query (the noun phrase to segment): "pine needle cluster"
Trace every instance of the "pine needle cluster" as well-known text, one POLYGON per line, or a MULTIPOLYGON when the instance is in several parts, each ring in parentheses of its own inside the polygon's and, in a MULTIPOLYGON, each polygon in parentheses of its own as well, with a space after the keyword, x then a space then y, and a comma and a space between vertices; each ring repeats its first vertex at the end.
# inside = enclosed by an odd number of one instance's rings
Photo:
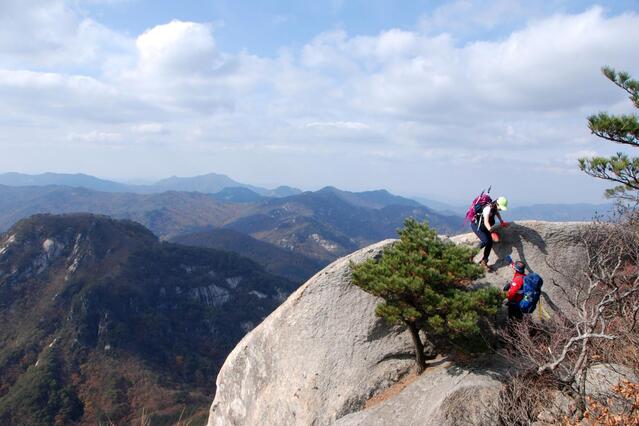
MULTIPOLYGON (((579 168, 590 176, 618 183, 616 187, 606 190, 607 197, 631 201, 639 201, 639 157, 632 158, 620 152, 608 158, 599 156, 579 159, 579 168)), ((628 146, 639 147, 639 120, 637 116, 628 114, 622 115, 611 115, 604 112, 599 113, 588 117, 588 126, 591 132, 604 140, 628 146)), ((609 67, 605 67, 601 70, 607 78, 620 88, 627 92, 631 101, 635 107, 639 109, 639 81, 632 79, 627 72, 618 72, 609 67)))

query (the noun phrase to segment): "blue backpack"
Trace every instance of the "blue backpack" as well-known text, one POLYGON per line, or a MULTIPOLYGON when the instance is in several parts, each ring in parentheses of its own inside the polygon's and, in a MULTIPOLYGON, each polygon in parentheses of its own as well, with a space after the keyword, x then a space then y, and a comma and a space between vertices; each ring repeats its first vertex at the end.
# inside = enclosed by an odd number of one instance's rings
POLYGON ((524 313, 533 313, 541 296, 541 289, 543 284, 543 280, 537 273, 532 273, 524 277, 523 292, 523 297, 519 304, 520 310, 524 313))

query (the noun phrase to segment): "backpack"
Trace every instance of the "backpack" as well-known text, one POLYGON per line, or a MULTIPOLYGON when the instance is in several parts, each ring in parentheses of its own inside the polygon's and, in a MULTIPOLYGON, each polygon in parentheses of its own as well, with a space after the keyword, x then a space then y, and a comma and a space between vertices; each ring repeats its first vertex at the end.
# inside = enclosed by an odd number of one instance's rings
POLYGON ((483 209, 488 204, 492 203, 492 200, 488 193, 483 192, 474 199, 466 215, 465 223, 467 221, 473 222, 477 222, 478 217, 480 217, 483 209))
POLYGON ((541 289, 543 284, 543 280, 537 273, 532 273, 524 277, 523 292, 523 297, 519 304, 520 310, 524 313, 533 313, 541 296, 541 289))

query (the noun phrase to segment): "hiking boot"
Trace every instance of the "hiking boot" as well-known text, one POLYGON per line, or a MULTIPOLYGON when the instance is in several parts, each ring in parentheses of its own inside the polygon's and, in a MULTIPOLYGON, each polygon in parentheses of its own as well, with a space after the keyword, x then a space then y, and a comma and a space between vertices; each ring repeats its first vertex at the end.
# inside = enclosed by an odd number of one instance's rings
POLYGON ((487 264, 487 261, 482 259, 479 264, 480 265, 484 268, 485 272, 493 272, 493 268, 487 264))

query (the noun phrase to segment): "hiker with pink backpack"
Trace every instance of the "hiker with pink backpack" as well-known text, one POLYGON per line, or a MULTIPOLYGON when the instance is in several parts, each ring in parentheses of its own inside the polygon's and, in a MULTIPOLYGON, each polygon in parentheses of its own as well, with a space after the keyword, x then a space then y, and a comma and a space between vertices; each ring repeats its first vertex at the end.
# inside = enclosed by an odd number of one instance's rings
POLYGON ((508 202, 506 198, 502 196, 493 201, 489 195, 490 187, 487 191, 483 191, 479 196, 474 199, 466 216, 466 221, 469 221, 471 228, 480 240, 479 247, 484 249, 483 256, 480 263, 488 273, 493 269, 488 265, 489 256, 492 249, 493 243, 498 237, 494 232, 500 226, 506 227, 509 224, 503 220, 499 212, 508 210, 508 202), (496 226, 495 217, 499 219, 500 224, 496 226))

